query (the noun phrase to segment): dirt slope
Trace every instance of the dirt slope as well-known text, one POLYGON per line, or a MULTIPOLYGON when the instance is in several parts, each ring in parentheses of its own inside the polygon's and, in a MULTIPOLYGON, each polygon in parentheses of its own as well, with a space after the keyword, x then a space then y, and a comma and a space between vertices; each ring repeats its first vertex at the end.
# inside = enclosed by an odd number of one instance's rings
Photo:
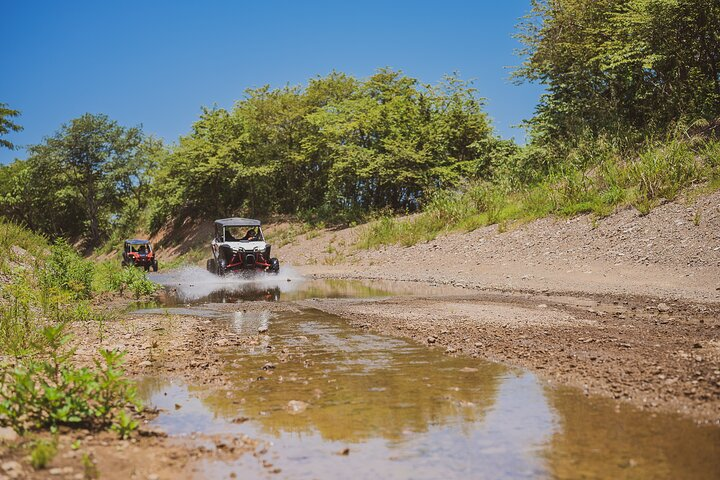
POLYGON ((458 283, 476 288, 518 291, 543 291, 608 294, 647 295, 667 300, 680 299, 713 303, 720 301, 720 191, 688 204, 668 203, 657 208, 648 215, 642 217, 634 209, 628 208, 597 222, 589 215, 570 219, 546 218, 499 233, 497 226, 490 226, 468 233, 452 233, 412 247, 390 246, 379 250, 357 251, 350 247, 363 227, 338 231, 327 231, 312 239, 302 238, 277 250, 281 263, 298 265, 304 273, 359 278, 382 278, 440 283, 458 283))

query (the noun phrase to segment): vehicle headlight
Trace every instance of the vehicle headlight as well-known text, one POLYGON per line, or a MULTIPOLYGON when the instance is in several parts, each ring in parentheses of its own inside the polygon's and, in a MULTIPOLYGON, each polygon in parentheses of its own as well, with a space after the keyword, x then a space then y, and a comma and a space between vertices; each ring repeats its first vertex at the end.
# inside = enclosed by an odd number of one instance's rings
POLYGON ((243 247, 239 247, 238 250, 238 252, 244 252, 244 248, 243 247))
POLYGON ((258 252, 259 250, 258 246, 257 248, 256 246, 254 249, 255 252, 258 252))

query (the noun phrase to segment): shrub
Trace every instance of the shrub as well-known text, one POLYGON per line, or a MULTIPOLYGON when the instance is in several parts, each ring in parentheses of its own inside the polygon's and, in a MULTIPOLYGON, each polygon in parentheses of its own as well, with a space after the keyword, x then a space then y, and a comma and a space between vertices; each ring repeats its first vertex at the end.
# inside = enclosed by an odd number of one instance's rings
POLYGON ((117 262, 107 261, 102 263, 98 264, 93 281, 93 290, 101 292, 118 292, 122 294, 126 289, 133 293, 136 298, 154 293, 159 286, 147 279, 146 273, 140 269, 132 266, 124 267, 120 266, 117 262))
POLYGON ((82 258, 63 240, 58 240, 50 249, 50 256, 47 260, 41 276, 42 281, 47 285, 70 292, 76 298, 90 298, 92 291, 92 285, 94 268, 92 262, 82 258))
POLYGON ((54 432, 61 425, 90 428, 116 428, 125 435, 134 429, 124 409, 129 403, 140 409, 134 388, 121 369, 124 353, 106 350, 101 351, 102 361, 96 361, 95 369, 74 367, 70 360, 75 351, 65 348, 70 337, 64 333, 64 324, 44 328, 42 332, 47 346, 45 352, 18 360, 14 365, 3 365, 0 370, 0 422, 7 424, 20 433, 28 429, 50 428, 54 432))
POLYGON ((485 213, 487 216, 487 224, 497 224, 500 219, 500 214, 507 202, 507 193, 501 186, 489 183, 483 183, 474 186, 469 189, 466 196, 476 211, 485 213))

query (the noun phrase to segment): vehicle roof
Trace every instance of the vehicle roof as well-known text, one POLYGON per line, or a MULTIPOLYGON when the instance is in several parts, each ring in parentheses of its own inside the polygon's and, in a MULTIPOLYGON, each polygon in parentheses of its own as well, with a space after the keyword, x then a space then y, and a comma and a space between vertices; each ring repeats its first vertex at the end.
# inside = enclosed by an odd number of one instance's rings
POLYGON ((232 217, 231 218, 219 219, 215 220, 215 224, 226 227, 231 226, 260 226, 261 224, 260 220, 244 218, 232 217))
POLYGON ((149 244, 151 242, 147 240, 137 239, 126 239, 125 242, 126 244, 137 245, 149 244))

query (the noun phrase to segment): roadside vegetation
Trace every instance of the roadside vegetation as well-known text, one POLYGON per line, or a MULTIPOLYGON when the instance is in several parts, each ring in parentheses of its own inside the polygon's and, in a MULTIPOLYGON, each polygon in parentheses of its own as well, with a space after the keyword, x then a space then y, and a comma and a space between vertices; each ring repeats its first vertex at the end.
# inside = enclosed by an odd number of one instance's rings
MULTIPOLYGON (((99 292, 127 288, 142 294, 155 288, 138 269, 111 269, 84 259, 63 240, 50 245, 45 238, 13 223, 0 219, 0 248, 7 254, 0 257, 0 424, 11 427, 19 433, 41 429, 55 431, 62 426, 113 430, 125 438, 138 426, 131 412, 140 408, 133 385, 122 373, 123 352, 101 349, 93 366, 77 366, 73 361, 74 350, 71 332, 73 326, 102 330, 104 322, 109 321, 109 313, 93 307, 93 296, 99 292)), ((51 445, 42 444, 33 450, 33 464, 44 465, 52 450, 51 445)))
MULTIPOLYGON (((698 0, 671 2, 660 0, 532 0, 530 13, 519 23, 516 34, 521 43, 520 63, 511 76, 517 82, 537 82, 546 88, 533 117, 526 121, 527 145, 497 136, 485 111, 485 100, 471 82, 454 73, 431 85, 392 68, 381 68, 365 79, 335 71, 309 79, 305 84, 278 88, 267 86, 246 90, 231 108, 205 108, 190 130, 173 145, 166 145, 135 127, 121 126, 103 114, 85 114, 60 126, 58 131, 30 149, 28 158, 0 168, 0 208, 6 217, 47 235, 83 242, 88 251, 109 252, 134 231, 155 232, 191 218, 241 216, 294 219, 299 225, 275 233, 277 245, 320 228, 360 224, 375 219, 359 246, 370 247, 380 243, 415 243, 449 229, 469 230, 492 223, 508 229, 509 223, 551 215, 571 216, 588 212, 602 218, 616 208, 631 205, 642 214, 691 187, 708 190, 718 189, 718 143, 720 128, 720 4, 698 0)), ((17 111, 0 103, 1 135, 20 128, 17 111)))
POLYGON ((420 214, 409 217, 398 217, 388 213, 368 223, 358 238, 357 247, 367 249, 392 244, 412 245, 433 239, 439 234, 454 231, 471 231, 480 227, 497 224, 500 233, 515 225, 552 215, 567 217, 588 213, 599 219, 613 213, 617 208, 632 206, 643 215, 659 204, 676 199, 681 192, 708 192, 720 189, 720 141, 700 138, 686 138, 654 143, 628 161, 626 155, 604 145, 595 145, 594 155, 598 163, 589 168, 561 167, 536 184, 514 186, 503 177, 491 182, 475 182, 464 185, 453 191, 441 191, 431 199, 420 214))

